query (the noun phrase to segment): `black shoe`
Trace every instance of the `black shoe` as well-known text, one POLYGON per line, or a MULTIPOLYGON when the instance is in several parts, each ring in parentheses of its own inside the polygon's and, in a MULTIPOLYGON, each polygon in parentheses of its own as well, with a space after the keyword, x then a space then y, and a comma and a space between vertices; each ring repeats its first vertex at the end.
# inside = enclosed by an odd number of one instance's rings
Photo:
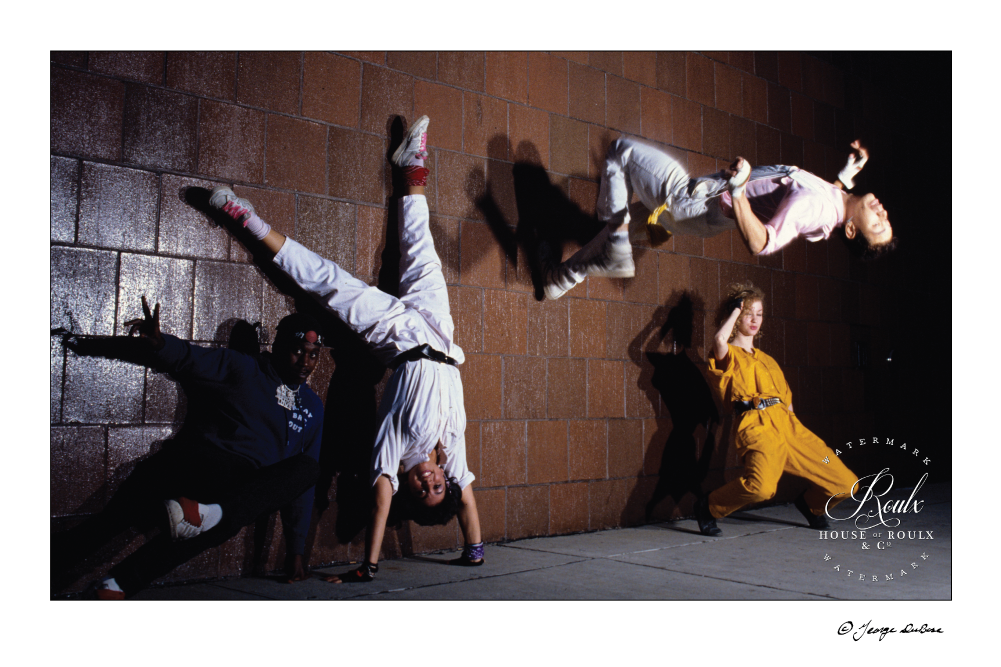
POLYGON ((826 515, 817 515, 812 512, 805 500, 805 494, 801 494, 794 502, 795 506, 807 520, 810 528, 820 530, 825 530, 830 527, 826 515))
POLYGON ((715 518, 711 514, 709 510, 707 497, 704 496, 697 499, 694 508, 695 517, 699 527, 701 534, 708 536, 717 536, 722 533, 721 529, 717 527, 715 518))

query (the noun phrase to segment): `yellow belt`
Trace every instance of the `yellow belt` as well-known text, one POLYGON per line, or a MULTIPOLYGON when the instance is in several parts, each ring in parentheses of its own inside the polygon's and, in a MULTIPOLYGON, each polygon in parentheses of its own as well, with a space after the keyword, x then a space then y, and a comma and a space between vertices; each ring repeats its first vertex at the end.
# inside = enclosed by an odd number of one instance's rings
POLYGON ((671 238, 672 233, 658 223, 659 216, 667 210, 667 203, 665 202, 653 210, 649 216, 647 222, 646 227, 651 245, 655 247, 660 246, 671 238))

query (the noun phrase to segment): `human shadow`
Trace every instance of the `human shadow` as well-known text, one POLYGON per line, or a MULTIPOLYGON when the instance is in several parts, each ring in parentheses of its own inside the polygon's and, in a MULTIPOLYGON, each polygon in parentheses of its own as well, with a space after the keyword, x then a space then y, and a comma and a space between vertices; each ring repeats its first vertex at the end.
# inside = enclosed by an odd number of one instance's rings
MULTIPOLYGON (((669 496, 676 508, 686 495, 698 496, 707 477, 716 445, 720 416, 712 393, 703 373, 691 358, 693 326, 696 312, 702 310, 702 305, 687 291, 673 293, 666 303, 675 305, 660 307, 651 321, 637 335, 629 346, 630 359, 642 369, 638 384, 655 407, 662 401, 671 421, 657 420, 658 430, 648 441, 664 443, 655 487, 644 503, 644 516, 647 522, 653 520, 655 508, 669 496), (668 342, 668 352, 657 351, 663 342, 668 342)), ((627 507, 636 507, 642 498, 630 498, 627 507)), ((636 494, 645 492, 638 486, 636 494)))
MULTIPOLYGON (((144 517, 136 525, 128 527, 81 560, 65 568, 58 565, 52 569, 51 590, 60 591, 68 588, 99 563, 106 568, 118 561, 133 542, 141 535, 147 541, 162 527, 154 516, 144 517)), ((53 330, 52 335, 61 335, 64 345, 78 355, 120 360, 148 367, 156 372, 156 366, 146 342, 138 338, 119 336, 76 336, 64 330, 53 330)), ((113 471, 97 489, 81 503, 76 516, 59 518, 52 523, 61 528, 72 527, 86 520, 85 514, 96 515, 138 465, 158 452, 161 448, 172 446, 173 436, 151 441, 140 455, 115 467, 113 471)), ((260 343, 261 322, 251 324, 243 319, 231 318, 217 325, 214 340, 244 354, 258 355, 261 351, 260 343)), ((264 538, 270 520, 273 533, 273 516, 259 518, 255 526, 254 539, 244 543, 244 567, 249 568, 266 560, 270 541, 264 538)), ((186 414, 186 398, 192 389, 182 380, 171 377, 177 397, 172 425, 175 430, 182 428, 186 414)), ((60 542, 70 534, 56 529, 53 535, 53 543, 68 551, 71 547, 60 542)))
MULTIPOLYGON (((333 363, 333 368, 325 394, 324 432, 320 458, 321 473, 317 481, 312 527, 306 545, 308 555, 316 543, 318 524, 329 525, 328 511, 334 509, 333 531, 338 544, 348 544, 357 538, 367 525, 372 500, 370 475, 371 461, 377 426, 377 406, 387 369, 370 351, 365 343, 339 319, 303 291, 279 269, 246 232, 225 215, 207 205, 211 192, 203 188, 188 187, 182 195, 185 201, 216 224, 225 227, 250 253, 253 261, 265 276, 286 299, 290 310, 309 313, 320 320, 333 363), (331 497, 337 505, 331 508, 331 497)), ((398 209, 402 185, 397 171, 393 170, 391 184, 395 193, 386 197, 385 244, 381 253, 376 287, 393 296, 399 296, 400 260, 398 209)), ((401 142, 406 130, 403 119, 397 116, 387 122, 387 160, 401 142)), ((394 503, 391 523, 402 521, 394 503)))
MULTIPOLYGON (((561 261, 567 243, 585 244, 595 236, 605 224, 586 212, 552 181, 542 163, 538 149, 531 141, 521 141, 513 153, 516 159, 508 175, 506 163, 491 162, 488 175, 476 169, 468 177, 468 182, 484 182, 483 190, 475 197, 475 202, 508 261, 519 274, 529 273, 536 300, 543 300, 543 270, 547 263, 561 261), (519 266, 519 247, 523 252, 528 266, 519 266)), ((508 138, 498 134, 490 140, 488 153, 499 154, 501 144, 506 155, 508 138)))

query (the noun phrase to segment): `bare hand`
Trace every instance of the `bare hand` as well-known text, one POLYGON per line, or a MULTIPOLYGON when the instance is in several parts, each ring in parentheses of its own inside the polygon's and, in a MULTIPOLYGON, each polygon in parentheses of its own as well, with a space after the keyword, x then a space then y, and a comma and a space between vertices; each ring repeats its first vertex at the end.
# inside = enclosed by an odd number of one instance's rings
POLYGON ((138 333, 140 338, 148 340, 154 350, 159 350, 163 348, 165 341, 162 337, 159 322, 160 307, 158 302, 151 314, 145 295, 141 298, 144 315, 143 319, 134 319, 124 323, 129 330, 127 335, 132 336, 138 333))
POLYGON ((289 584, 305 580, 309 578, 308 572, 304 565, 302 556, 297 554, 293 557, 291 565, 287 568, 288 576, 285 582, 289 584))
POLYGON ((363 564, 355 569, 339 575, 330 575, 323 578, 324 581, 335 584, 368 582, 374 580, 374 574, 378 569, 378 565, 370 566, 363 564))

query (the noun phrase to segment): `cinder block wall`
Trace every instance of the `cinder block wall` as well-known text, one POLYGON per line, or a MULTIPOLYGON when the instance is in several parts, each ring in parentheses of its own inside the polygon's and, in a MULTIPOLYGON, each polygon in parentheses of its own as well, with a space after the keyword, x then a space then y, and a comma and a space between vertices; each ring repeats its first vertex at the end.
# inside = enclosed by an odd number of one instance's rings
MULTIPOLYGON (((161 303, 163 330, 204 345, 224 344, 233 319, 263 322, 269 341, 278 320, 295 308, 295 294, 276 289, 237 240, 185 201, 185 188, 233 184, 270 223, 373 284, 388 271, 387 226, 394 224, 387 154, 395 119, 430 115, 432 226, 448 283, 458 342, 465 351, 466 439, 485 539, 489 542, 609 528, 691 515, 687 479, 711 488, 739 472, 725 409, 711 456, 705 451, 707 431, 682 408, 669 409, 686 370, 703 368, 715 310, 728 281, 750 278, 767 293, 764 348, 784 366, 801 420, 830 443, 873 431, 873 405, 867 404, 865 372, 856 367, 852 342, 878 343, 890 324, 880 270, 853 262, 841 242, 794 243, 777 256, 751 257, 734 232, 706 240, 679 236, 660 248, 636 247, 637 277, 628 280, 590 279, 558 302, 537 302, 514 228, 537 204, 530 186, 544 173, 547 212, 571 205, 593 216, 601 161, 610 140, 624 134, 657 142, 697 175, 718 170, 740 154, 755 164, 793 163, 833 181, 852 140, 889 122, 864 79, 845 73, 845 59, 797 53, 542 52, 163 53, 53 52, 51 58, 51 325, 97 335, 123 334, 123 322, 140 315, 140 295, 161 303), (661 341, 656 332, 687 289, 694 308, 693 344, 664 368, 675 394, 662 399, 648 352, 673 353, 674 332, 661 341)), ((123 363, 77 357, 51 345, 51 508, 54 531, 100 508, 133 465, 174 432, 184 413, 184 398, 169 378, 123 363)), ((364 460, 376 403, 387 374, 342 336, 309 383, 327 402, 324 474, 309 547, 312 565, 359 559, 364 554, 360 501, 334 473, 364 460)), ((285 554, 275 521, 239 536, 172 573, 169 581, 248 573, 256 557, 273 571, 285 554)), ((385 557, 461 546, 459 528, 426 529, 405 523, 388 533, 385 557)), ((141 533, 119 545, 118 559, 143 541, 141 533)), ((792 481, 780 488, 780 502, 799 489, 792 481)), ((685 391, 703 391, 689 374, 685 391)))

